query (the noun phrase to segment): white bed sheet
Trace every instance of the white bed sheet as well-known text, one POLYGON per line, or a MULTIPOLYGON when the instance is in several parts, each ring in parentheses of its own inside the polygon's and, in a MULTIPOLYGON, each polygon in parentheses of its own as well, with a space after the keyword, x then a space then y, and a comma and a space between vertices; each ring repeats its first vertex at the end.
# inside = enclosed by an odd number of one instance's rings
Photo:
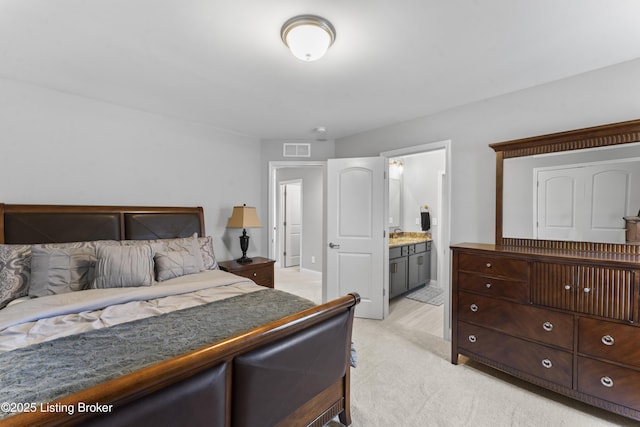
POLYGON ((149 287, 106 289, 94 289, 31 299, 10 305, 0 311, 0 353, 42 342, 62 337, 111 326, 130 321, 158 315, 264 289, 250 280, 221 270, 208 270, 199 273, 165 281, 149 287))

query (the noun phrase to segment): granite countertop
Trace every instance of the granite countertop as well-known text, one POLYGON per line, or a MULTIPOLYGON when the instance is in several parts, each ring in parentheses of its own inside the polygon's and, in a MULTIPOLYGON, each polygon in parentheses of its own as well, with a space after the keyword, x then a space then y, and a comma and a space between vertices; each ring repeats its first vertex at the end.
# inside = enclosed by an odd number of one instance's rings
POLYGON ((395 233, 391 232, 389 239, 389 248, 393 247, 411 244, 420 243, 432 240, 431 233, 425 232, 399 232, 395 233))

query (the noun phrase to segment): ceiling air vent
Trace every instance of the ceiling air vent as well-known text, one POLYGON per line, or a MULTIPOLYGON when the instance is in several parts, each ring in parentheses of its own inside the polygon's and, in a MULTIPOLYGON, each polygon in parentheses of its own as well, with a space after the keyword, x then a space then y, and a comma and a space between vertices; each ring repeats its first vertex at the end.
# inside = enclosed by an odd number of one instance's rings
POLYGON ((283 157, 310 157, 310 143, 283 143, 283 157))

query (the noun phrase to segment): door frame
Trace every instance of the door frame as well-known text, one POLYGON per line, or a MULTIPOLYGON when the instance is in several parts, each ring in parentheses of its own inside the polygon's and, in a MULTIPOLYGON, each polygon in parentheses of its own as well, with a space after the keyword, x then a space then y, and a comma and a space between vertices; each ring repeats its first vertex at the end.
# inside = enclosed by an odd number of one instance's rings
POLYGON ((422 154, 443 149, 445 150, 445 169, 439 176, 444 180, 441 187, 443 191, 440 218, 438 218, 438 225, 441 229, 440 236, 440 252, 437 258, 443 262, 438 262, 438 267, 442 267, 438 274, 438 282, 444 289, 444 305, 443 336, 445 340, 451 340, 451 289, 450 260, 451 206, 452 199, 451 194, 452 182, 452 159, 451 140, 444 140, 435 142, 383 152, 379 154, 387 158, 399 157, 416 154, 422 154))
MULTIPOLYGON (((283 266, 278 262, 277 253, 277 243, 276 234, 279 230, 277 222, 277 211, 278 207, 277 200, 277 170, 287 168, 322 168, 323 180, 326 180, 326 161, 269 161, 268 190, 268 257, 276 260, 276 267, 283 266)), ((323 236, 325 227, 325 220, 323 220, 323 236)), ((324 268, 324 263, 321 267, 321 272, 324 268)))

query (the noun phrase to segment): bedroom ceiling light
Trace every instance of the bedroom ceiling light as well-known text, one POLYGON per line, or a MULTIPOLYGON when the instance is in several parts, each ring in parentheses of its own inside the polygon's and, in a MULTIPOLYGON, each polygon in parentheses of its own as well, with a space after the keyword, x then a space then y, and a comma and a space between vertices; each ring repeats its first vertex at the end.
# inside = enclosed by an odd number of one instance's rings
POLYGON ((314 61, 322 57, 333 43, 335 39, 336 35, 335 29, 329 21, 321 17, 313 15, 300 15, 290 19, 284 23, 281 29, 281 37, 286 46, 288 46, 294 56, 304 61, 314 61))
POLYGON ((234 206, 232 215, 228 220, 227 228, 243 228, 243 232, 240 238, 240 244, 242 252, 243 252, 242 257, 236 260, 237 262, 242 264, 247 263, 251 263, 253 260, 247 257, 246 254, 249 242, 249 237, 246 232, 246 228, 260 228, 261 224, 256 211, 256 207, 249 207, 245 204, 242 206, 234 206))

